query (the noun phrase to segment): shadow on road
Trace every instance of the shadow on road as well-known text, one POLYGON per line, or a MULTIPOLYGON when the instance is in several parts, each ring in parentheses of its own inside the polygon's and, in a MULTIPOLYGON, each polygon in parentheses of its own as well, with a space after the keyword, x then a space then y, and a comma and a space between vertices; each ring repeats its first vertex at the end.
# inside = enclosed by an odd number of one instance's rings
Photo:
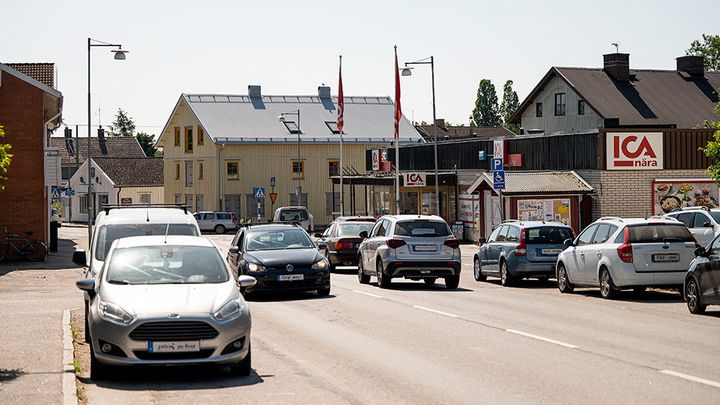
POLYGON ((331 294, 329 296, 321 297, 314 292, 310 291, 309 292, 303 291, 289 291, 285 292, 281 291, 257 291, 245 297, 247 301, 254 302, 272 302, 295 301, 312 299, 310 300, 322 300, 335 298, 335 296, 331 294))
POLYGON ((0 368, 0 382, 2 382, 11 381, 16 379, 25 374, 25 372, 20 369, 4 369, 0 368))
MULTIPOLYGON (((649 289, 648 291, 637 293, 631 290, 623 290, 617 292, 617 297, 612 300, 621 301, 643 303, 684 303, 684 301, 677 291, 667 290, 649 289)), ((595 297, 602 300, 599 289, 584 289, 582 290, 575 290, 573 294, 583 295, 589 297, 595 297)))
MULTIPOLYGON (((546 280, 530 279, 522 279, 518 280, 514 280, 513 284, 507 288, 539 289, 557 288, 557 282, 553 279, 546 280)), ((499 278, 488 278, 487 280, 479 283, 486 283, 501 286, 501 282, 499 278)))
POLYGON ((253 370, 249 376, 239 377, 231 374, 228 367, 206 366, 139 367, 118 367, 113 372, 113 376, 107 380, 99 381, 94 381, 86 377, 77 377, 82 382, 89 385, 96 385, 103 388, 128 391, 142 391, 146 390, 161 391, 178 391, 212 389, 248 386, 264 383, 264 379, 253 370))
MULTIPOLYGON (((428 285, 421 281, 405 280, 402 281, 393 279, 389 289, 403 291, 434 291, 457 292, 472 292, 473 290, 460 287, 453 289, 447 289, 442 280, 438 280, 436 284, 428 285)), ((377 286, 376 281, 373 285, 377 286)))
POLYGON ((58 242, 58 252, 49 252, 44 262, 30 262, 23 259, 7 259, 0 263, 0 276, 16 270, 55 270, 77 268, 81 267, 72 262, 72 256, 75 250, 75 242, 69 239, 60 239, 58 242))

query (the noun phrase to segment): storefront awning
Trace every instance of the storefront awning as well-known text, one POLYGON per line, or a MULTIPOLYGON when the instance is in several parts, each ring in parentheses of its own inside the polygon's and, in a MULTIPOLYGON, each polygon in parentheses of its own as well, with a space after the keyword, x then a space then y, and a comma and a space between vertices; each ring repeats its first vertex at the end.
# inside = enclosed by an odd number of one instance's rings
MULTIPOLYGON (((501 192, 505 195, 530 194, 581 194, 592 193, 596 190, 591 186, 574 171, 541 171, 539 172, 505 172, 505 188, 501 190, 495 190, 501 192)), ((477 191, 484 185, 488 189, 494 190, 493 186, 492 173, 483 172, 471 186, 467 189, 467 193, 471 194, 477 191)))

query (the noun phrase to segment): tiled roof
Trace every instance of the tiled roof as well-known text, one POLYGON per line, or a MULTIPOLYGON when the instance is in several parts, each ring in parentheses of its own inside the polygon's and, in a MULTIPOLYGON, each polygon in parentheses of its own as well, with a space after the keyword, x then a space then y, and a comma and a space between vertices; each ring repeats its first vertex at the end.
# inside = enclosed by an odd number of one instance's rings
MULTIPOLYGON (((543 193, 554 194, 587 193, 594 192, 594 189, 577 174, 573 171, 566 171, 520 172, 505 171, 505 188, 502 190, 503 194, 538 194, 543 193)), ((473 193, 484 182, 492 188, 493 184, 493 173, 483 172, 479 178, 468 188, 467 193, 473 193)))
POLYGON ((162 186, 164 183, 163 168, 163 158, 97 158, 93 157, 93 162, 97 164, 117 186, 162 186))
POLYGON ((54 63, 7 63, 8 66, 52 88, 55 88, 54 77, 54 63))
MULTIPOLYGON (((97 137, 93 137, 91 143, 91 153, 92 157, 142 158, 146 157, 142 148, 135 137, 123 137, 105 136, 103 142, 99 141, 97 137)), ((86 161, 87 151, 87 137, 73 138, 69 141, 62 137, 50 137, 51 147, 57 147, 61 156, 62 164, 66 165, 76 163, 75 153, 79 153, 79 163, 86 161), (73 150, 73 154, 69 153, 69 147, 73 150)))

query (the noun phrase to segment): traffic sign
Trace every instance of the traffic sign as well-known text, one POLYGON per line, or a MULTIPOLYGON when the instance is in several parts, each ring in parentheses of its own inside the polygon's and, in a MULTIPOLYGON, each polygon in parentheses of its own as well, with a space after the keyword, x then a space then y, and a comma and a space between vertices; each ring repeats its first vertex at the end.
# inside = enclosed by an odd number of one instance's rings
POLYGON ((61 191, 60 188, 54 187, 53 186, 51 193, 52 193, 52 197, 50 197, 54 200, 59 200, 60 198, 61 191))
POLYGON ((254 198, 259 199, 264 199, 265 197, 265 189, 262 187, 255 187, 254 186, 253 191, 254 198))
POLYGON ((273 175, 271 178, 270 176, 270 185, 271 187, 275 187, 276 183, 276 179, 273 175))
POLYGON ((487 156, 487 154, 485 150, 479 150, 478 153, 478 158, 481 162, 482 161, 486 160, 487 156))
POLYGON ((278 194, 276 193, 269 193, 270 199, 271 199, 271 203, 274 204, 276 201, 278 194))
POLYGON ((491 162, 492 171, 495 172, 499 171, 503 171, 503 159, 501 158, 493 158, 492 157, 491 162))
POLYGON ((493 188, 497 190, 501 190, 505 188, 505 172, 503 171, 494 171, 493 174, 493 188))

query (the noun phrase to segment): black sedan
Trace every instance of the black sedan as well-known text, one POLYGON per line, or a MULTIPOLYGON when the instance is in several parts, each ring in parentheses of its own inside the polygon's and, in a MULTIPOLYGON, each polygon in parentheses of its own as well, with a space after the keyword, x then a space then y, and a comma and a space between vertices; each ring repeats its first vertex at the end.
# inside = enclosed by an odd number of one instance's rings
POLYGON ((358 262, 358 248, 363 239, 359 234, 364 231, 369 234, 375 224, 374 222, 347 221, 345 222, 335 222, 328 226, 322 234, 314 234, 318 241, 318 246, 320 251, 326 256, 329 261, 331 266, 331 270, 338 266, 357 266, 358 262))
POLYGON ((689 311, 694 314, 700 314, 705 312, 707 305, 720 305, 720 237, 716 237, 714 241, 706 248, 701 247, 695 250, 696 258, 690 263, 690 268, 685 279, 683 295, 686 301, 689 311))
POLYGON ((236 275, 246 274, 258 280, 256 285, 245 290, 246 295, 258 291, 316 291, 319 296, 326 296, 330 294, 330 265, 326 258, 318 252, 316 246, 302 228, 293 225, 274 224, 270 225, 259 225, 243 228, 238 231, 228 252, 226 259, 236 275))

